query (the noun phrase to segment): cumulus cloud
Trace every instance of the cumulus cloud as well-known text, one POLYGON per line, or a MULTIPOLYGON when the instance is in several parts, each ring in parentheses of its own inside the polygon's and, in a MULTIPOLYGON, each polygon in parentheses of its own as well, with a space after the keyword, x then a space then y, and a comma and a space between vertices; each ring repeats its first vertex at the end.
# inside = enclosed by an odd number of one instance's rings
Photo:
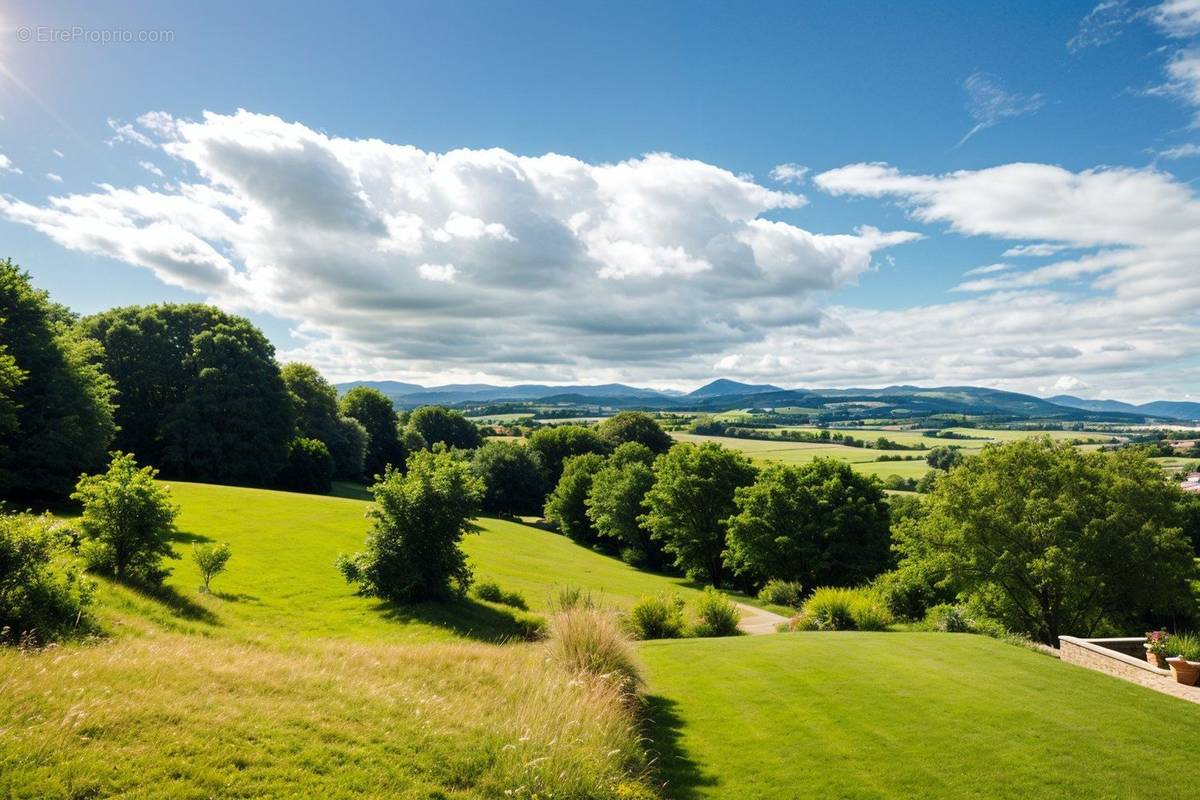
POLYGON ((150 270, 163 282, 188 289, 236 310, 261 311, 294 321, 301 348, 286 355, 308 358, 337 377, 391 374, 434 380, 461 376, 549 380, 647 376, 706 375, 723 355, 784 329, 835 327, 821 312, 821 298, 858 280, 879 251, 919 238, 917 233, 866 228, 839 234, 816 234, 778 218, 778 212, 801 208, 804 199, 703 162, 657 152, 612 164, 593 164, 563 155, 518 156, 501 149, 430 152, 408 145, 331 136, 276 117, 242 111, 185 121, 156 112, 130 124, 112 121, 113 141, 154 148, 197 178, 165 187, 100 185, 95 191, 52 198, 41 204, 0 196, 0 215, 36 228, 70 249, 107 256, 150 270))
POLYGON ((1188 37, 1200 33, 1200 0, 1167 0, 1149 9, 1150 17, 1161 30, 1170 36, 1177 37, 1188 37))
POLYGON ((4 171, 16 174, 22 174, 22 170, 14 165, 8 156, 0 152, 0 171, 4 171))
POLYGON ((1040 94, 1024 95, 1007 90, 999 79, 982 72, 976 72, 968 77, 962 85, 968 96, 966 109, 976 124, 958 142, 959 147, 977 133, 993 126, 1006 119, 1018 117, 1035 112, 1045 106, 1045 98, 1040 94))
POLYGON ((809 171, 808 167, 793 163, 786 163, 775 166, 770 173, 770 177, 774 180, 781 183, 791 183, 798 184, 803 183, 805 177, 809 171))

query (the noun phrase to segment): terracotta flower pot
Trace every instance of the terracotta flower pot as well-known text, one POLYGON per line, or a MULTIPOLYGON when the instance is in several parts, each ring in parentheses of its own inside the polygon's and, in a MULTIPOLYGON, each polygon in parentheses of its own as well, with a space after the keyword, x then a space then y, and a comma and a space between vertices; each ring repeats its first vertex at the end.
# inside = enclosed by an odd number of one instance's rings
POLYGON ((1149 649, 1149 645, 1146 645, 1146 660, 1152 665, 1160 669, 1167 669, 1166 659, 1163 655, 1153 652, 1149 649))
POLYGON ((1177 657, 1167 658, 1167 662, 1177 682, 1189 686, 1195 685, 1200 677, 1200 661, 1190 661, 1177 657))

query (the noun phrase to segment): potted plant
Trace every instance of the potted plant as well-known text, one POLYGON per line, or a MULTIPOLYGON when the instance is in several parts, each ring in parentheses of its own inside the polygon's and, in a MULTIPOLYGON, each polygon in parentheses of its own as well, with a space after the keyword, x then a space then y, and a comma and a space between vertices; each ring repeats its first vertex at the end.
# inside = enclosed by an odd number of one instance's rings
POLYGON ((1167 669, 1167 660, 1170 635, 1165 629, 1147 632, 1145 645, 1147 661, 1160 669, 1167 669))
POLYGON ((1200 638, 1194 634, 1189 633, 1175 635, 1169 638, 1168 651, 1175 654, 1168 658, 1167 662, 1177 682, 1187 685, 1195 685, 1200 676, 1200 638))

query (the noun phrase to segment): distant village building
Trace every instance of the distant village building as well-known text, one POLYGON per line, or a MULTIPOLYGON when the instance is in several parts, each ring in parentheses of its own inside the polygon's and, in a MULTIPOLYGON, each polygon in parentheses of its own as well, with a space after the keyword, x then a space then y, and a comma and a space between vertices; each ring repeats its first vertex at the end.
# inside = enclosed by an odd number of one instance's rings
POLYGON ((1189 474, 1185 480, 1181 485, 1184 491, 1195 492, 1200 493, 1200 472, 1194 472, 1189 474))

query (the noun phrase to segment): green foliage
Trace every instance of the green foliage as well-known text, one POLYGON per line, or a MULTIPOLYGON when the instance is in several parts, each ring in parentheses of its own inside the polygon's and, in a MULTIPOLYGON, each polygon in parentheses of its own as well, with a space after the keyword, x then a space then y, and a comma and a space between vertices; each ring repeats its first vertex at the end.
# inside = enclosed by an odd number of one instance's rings
POLYGON ((202 582, 202 591, 207 593, 210 589, 211 580, 225 570, 232 553, 229 543, 203 543, 193 545, 193 560, 201 576, 202 582))
POLYGON ((429 448, 441 442, 450 448, 465 449, 473 449, 480 446, 482 438, 478 428, 460 412, 450 410, 440 406, 425 406, 416 409, 408 415, 407 429, 418 434, 429 448))
POLYGON ((654 466, 655 481, 645 500, 648 511, 643 522, 663 544, 664 550, 674 558, 674 565, 692 576, 719 586, 725 576, 726 522, 737 510, 734 500, 736 490, 753 482, 756 471, 744 455, 712 443, 699 445, 679 444, 658 458, 654 466))
POLYGON ((943 446, 939 445, 930 449, 926 455, 926 462, 930 467, 941 470, 947 471, 958 465, 961 461, 963 457, 960 448, 956 446, 943 446))
POLYGON ((877 596, 869 590, 840 587, 821 587, 814 590, 802 607, 801 626, 817 630, 838 631, 854 630, 867 631, 886 630, 893 622, 892 616, 877 596))
POLYGON ((397 602, 410 602, 464 595, 471 583, 471 571, 460 545, 463 534, 474 530, 471 520, 476 514, 484 492, 483 484, 471 471, 470 464, 451 452, 421 451, 409 458, 406 475, 391 467, 371 490, 375 501, 368 513, 372 523, 365 551, 350 557, 339 557, 338 566, 349 582, 358 584, 360 593, 397 602))
POLYGON ((803 587, 799 582, 776 579, 769 579, 758 593, 757 599, 764 603, 773 605, 786 606, 797 608, 801 606, 803 599, 803 587))
POLYGON ((1167 641, 1167 651, 1170 656, 1182 658, 1189 661, 1200 661, 1200 637, 1192 633, 1177 633, 1170 636, 1167 641))
POLYGON ((548 487, 556 487, 565 468, 566 460, 573 456, 589 454, 607 455, 612 448, 594 429, 576 425, 560 425, 538 429, 532 433, 526 445, 533 452, 537 453, 546 474, 548 487))
POLYGON ((245 319, 199 303, 120 307, 81 320, 81 332, 104 345, 104 368, 116 383, 119 402, 115 421, 120 425, 116 445, 176 477, 222 483, 269 486, 286 462, 294 428, 293 401, 274 358, 274 348, 259 329, 245 319))
POLYGON ((324 444, 333 459, 333 477, 343 480, 361 480, 368 438, 365 428, 355 420, 340 415, 337 391, 311 364, 292 362, 282 366, 281 375, 291 397, 296 419, 296 433, 299 438, 318 440, 324 444))
POLYGON ((700 637, 722 637, 739 635, 738 622, 741 615, 736 604, 712 586, 706 587, 695 608, 698 619, 693 628, 693 635, 700 637))
POLYGON ((1054 645, 1061 634, 1088 636, 1101 629, 1134 626, 1147 612, 1166 612, 1189 603, 1187 579, 1193 571, 1192 550, 1180 531, 1181 490, 1143 455, 1132 450, 1086 453, 1044 438, 989 446, 942 477, 927 500, 927 515, 901 524, 895 532, 903 567, 933 577, 1006 628, 1054 645))
POLYGON ((598 434, 615 448, 625 443, 635 442, 647 447, 653 454, 663 454, 672 447, 673 440, 653 416, 644 412, 632 411, 623 411, 599 423, 597 427, 598 434))
POLYGON ((928 562, 910 562, 899 568, 879 575, 871 583, 872 590, 893 615, 903 620, 914 621, 922 619, 930 607, 954 601, 954 592, 944 584, 939 573, 931 571, 928 562))
POLYGON ((622 631, 612 613, 595 608, 576 608, 556 613, 550 622, 547 651, 551 659, 569 672, 611 678, 630 691, 634 690, 642 684, 640 663, 630 640, 622 631))
POLYGON ((335 468, 333 457, 325 443, 318 439, 298 437, 290 442, 287 462, 277 477, 277 484, 282 488, 293 491, 326 494, 331 491, 331 483, 335 468))
POLYGON ((116 452, 106 473, 81 477, 71 498, 82 504, 81 527, 84 539, 81 550, 90 569, 110 574, 118 580, 130 580, 151 585, 159 585, 169 572, 160 564, 164 558, 177 558, 170 546, 170 538, 179 509, 172 501, 169 488, 155 481, 157 470, 148 466, 139 469, 133 455, 116 452))
POLYGON ((83 576, 81 566, 71 549, 71 535, 63 525, 47 516, 14 515, 4 514, 0 516, 0 643, 13 642, 42 644, 87 628, 89 621, 85 614, 93 598, 94 584, 83 576))
POLYGON ((939 604, 929 608, 924 619, 925 626, 932 630, 950 633, 964 633, 971 632, 973 628, 971 619, 964 609, 960 606, 949 604, 939 604))
POLYGON ((81 472, 101 468, 115 431, 112 404, 113 384, 100 368, 102 348, 78 335, 70 326, 71 316, 65 309, 50 302, 46 293, 33 288, 27 275, 8 259, 0 262, 0 495, 27 497, 65 497, 81 472))
POLYGON ((546 603, 552 611, 565 611, 575 609, 591 609, 599 607, 599 602, 594 599, 590 591, 575 585, 564 585, 557 588, 546 603))
POLYGON ((683 635, 684 629, 683 611, 685 606, 684 600, 675 594, 660 594, 642 597, 634 604, 624 619, 624 626, 634 638, 644 640, 678 638, 683 635))
POLYGON ((663 569, 665 559, 661 543, 652 537, 649 529, 644 523, 644 500, 654 481, 654 475, 647 456, 652 463, 653 456, 646 446, 633 442, 620 445, 609 459, 606 466, 594 474, 586 502, 587 515, 599 537, 619 543, 625 552, 624 559, 633 564, 655 570, 663 569))
POLYGON ((805 585, 856 585, 887 569, 891 555, 887 497, 876 479, 856 473, 849 464, 828 458, 819 458, 803 466, 772 464, 761 471, 752 485, 738 489, 736 496, 737 514, 730 518, 726 562, 737 573, 757 583, 772 578, 798 581, 805 585))
POLYGON ((547 498, 544 509, 544 517, 562 533, 578 543, 589 544, 596 542, 596 532, 588 515, 586 502, 592 486, 594 475, 604 467, 605 461, 601 455, 589 453, 580 456, 568 457, 556 486, 547 498))
POLYGON ((522 515, 532 515, 540 512, 544 501, 544 477, 538 455, 518 442, 491 439, 475 451, 472 457, 472 467, 486 487, 482 507, 485 512, 497 514, 522 515))
POLYGON ((1181 525, 1184 536, 1191 544, 1195 556, 1200 558, 1200 493, 1184 492, 1181 499, 1181 525))
POLYGON ((367 442, 363 468, 367 477, 383 476, 388 465, 403 470, 409 451, 402 442, 398 427, 398 420, 391 400, 377 389, 360 386, 352 388, 344 394, 339 403, 339 410, 342 416, 350 418, 360 423, 367 433, 367 442))
POLYGON ((513 591, 504 591, 496 581, 480 581, 473 586, 472 593, 477 599, 500 604, 527 611, 528 605, 521 593, 513 591))

